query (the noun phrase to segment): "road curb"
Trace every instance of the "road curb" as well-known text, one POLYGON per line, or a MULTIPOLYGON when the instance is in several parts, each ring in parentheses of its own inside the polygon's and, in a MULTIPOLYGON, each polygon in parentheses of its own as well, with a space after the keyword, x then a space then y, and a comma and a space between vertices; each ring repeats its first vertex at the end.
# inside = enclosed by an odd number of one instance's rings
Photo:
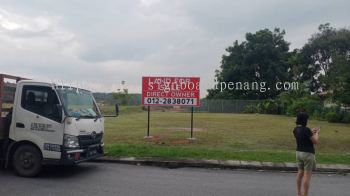
MULTIPOLYGON (((119 157, 105 156, 94 160, 94 162, 104 162, 117 163, 139 165, 146 165, 163 167, 170 168, 192 167, 201 168, 211 168, 234 169, 240 169, 263 170, 288 171, 297 171, 296 164, 294 163, 280 163, 266 162, 250 161, 228 160, 209 160, 187 159, 172 159, 149 157, 119 157)), ((336 164, 317 164, 316 172, 339 173, 350 173, 350 165, 336 164)))

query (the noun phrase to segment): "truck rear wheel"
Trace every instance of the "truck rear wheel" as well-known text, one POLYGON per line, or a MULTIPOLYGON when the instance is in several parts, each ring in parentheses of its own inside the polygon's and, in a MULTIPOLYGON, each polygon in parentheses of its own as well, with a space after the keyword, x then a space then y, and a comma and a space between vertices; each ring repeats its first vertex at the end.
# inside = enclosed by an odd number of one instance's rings
POLYGON ((33 146, 29 145, 22 145, 16 149, 15 153, 14 153, 12 161, 14 169, 19 176, 27 177, 31 177, 35 176, 41 171, 42 165, 42 159, 41 154, 39 150, 33 146))

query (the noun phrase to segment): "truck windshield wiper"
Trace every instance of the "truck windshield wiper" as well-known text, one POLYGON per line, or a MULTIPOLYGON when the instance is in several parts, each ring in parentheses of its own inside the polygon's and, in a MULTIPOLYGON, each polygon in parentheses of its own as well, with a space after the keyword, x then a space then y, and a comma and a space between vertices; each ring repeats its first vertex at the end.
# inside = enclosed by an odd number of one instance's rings
POLYGON ((100 117, 101 119, 101 115, 96 115, 94 121, 95 123, 100 117))
POLYGON ((80 118, 96 118, 96 116, 90 115, 80 115, 80 118))
POLYGON ((86 115, 80 115, 77 117, 76 118, 77 121, 81 119, 82 118, 94 119, 98 116, 86 115))

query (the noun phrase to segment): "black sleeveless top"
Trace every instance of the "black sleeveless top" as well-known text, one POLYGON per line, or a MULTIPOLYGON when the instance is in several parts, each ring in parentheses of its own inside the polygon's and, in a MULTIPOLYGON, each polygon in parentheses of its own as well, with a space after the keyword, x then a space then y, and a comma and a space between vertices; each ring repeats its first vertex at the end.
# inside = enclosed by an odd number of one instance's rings
POLYGON ((296 142, 297 146, 296 150, 302 152, 307 152, 315 154, 314 144, 312 143, 311 138, 313 134, 309 128, 304 126, 299 126, 295 127, 293 132, 296 139, 296 142))

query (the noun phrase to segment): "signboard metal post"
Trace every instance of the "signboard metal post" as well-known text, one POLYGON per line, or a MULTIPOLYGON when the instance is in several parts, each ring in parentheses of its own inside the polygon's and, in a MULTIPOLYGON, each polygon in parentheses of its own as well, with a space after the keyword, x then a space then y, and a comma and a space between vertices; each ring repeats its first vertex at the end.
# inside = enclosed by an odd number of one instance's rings
POLYGON ((191 125, 190 134, 190 138, 187 139, 189 140, 195 140, 195 138, 193 136, 193 119, 194 107, 191 107, 191 125))
POLYGON ((152 138, 152 136, 150 136, 150 106, 146 107, 148 108, 148 121, 147 132, 147 136, 146 134, 145 139, 152 138))

